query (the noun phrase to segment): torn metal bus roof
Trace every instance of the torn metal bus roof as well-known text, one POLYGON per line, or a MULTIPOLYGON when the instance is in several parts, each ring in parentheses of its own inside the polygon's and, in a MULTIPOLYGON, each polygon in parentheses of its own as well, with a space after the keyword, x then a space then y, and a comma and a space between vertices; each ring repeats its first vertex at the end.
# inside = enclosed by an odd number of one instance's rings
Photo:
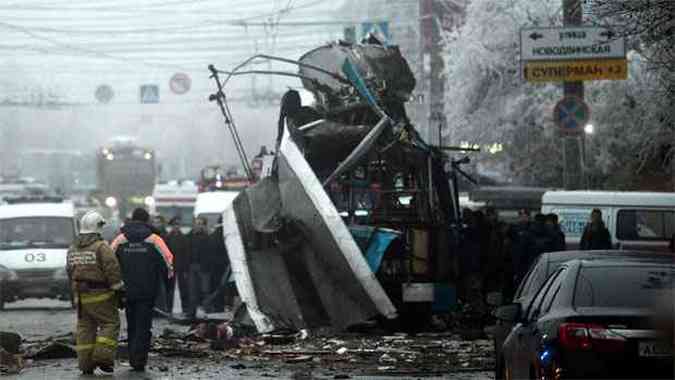
POLYGON ((282 328, 296 329, 329 326, 339 329, 382 315, 388 318, 396 318, 396 310, 373 273, 361 251, 321 184, 287 131, 279 148, 277 178, 269 178, 244 191, 224 214, 224 233, 234 278, 241 297, 258 331, 267 332, 282 328))
MULTIPOLYGON (((411 95, 415 86, 415 78, 408 64, 401 54, 398 46, 384 46, 376 44, 348 44, 339 42, 326 45, 310 51, 302 56, 299 61, 304 64, 320 67, 325 70, 341 76, 345 74, 344 67, 347 61, 353 66, 376 97, 387 103, 393 102, 402 103, 407 102, 411 95)), ((329 111, 335 111, 353 102, 353 92, 351 88, 335 78, 323 72, 317 71, 305 66, 299 66, 299 74, 303 76, 302 83, 305 88, 315 94, 318 102, 317 107, 329 111)))
MULTIPOLYGON (((351 44, 335 43, 310 51, 297 62, 304 87, 315 94, 317 101, 311 106, 303 106, 298 91, 288 90, 281 101, 275 164, 271 176, 242 191, 223 215, 225 240, 237 288, 252 321, 261 333, 285 328, 296 329, 323 327, 344 328, 377 316, 396 318, 397 310, 376 276, 388 247, 393 246, 397 260, 411 260, 410 242, 400 243, 411 235, 398 233, 409 225, 422 228, 415 238, 428 240, 432 244, 417 244, 416 247, 448 246, 448 222, 456 214, 442 152, 424 143, 406 115, 405 105, 415 86, 414 76, 397 47, 387 47, 376 44, 351 44), (354 207, 367 217, 365 223, 374 227, 391 229, 378 238, 379 244, 361 250, 337 208, 355 216, 354 207), (340 189, 358 187, 353 194, 361 194, 357 204, 353 197, 346 203, 340 189)), ((451 272, 449 260, 429 248, 429 252, 419 252, 434 265, 404 265, 385 282, 390 290, 413 277, 429 282, 447 278, 451 272)), ((351 216, 350 227, 362 222, 351 216)), ((399 302, 396 289, 389 293, 399 302)), ((217 82, 217 70, 211 69, 217 82)))

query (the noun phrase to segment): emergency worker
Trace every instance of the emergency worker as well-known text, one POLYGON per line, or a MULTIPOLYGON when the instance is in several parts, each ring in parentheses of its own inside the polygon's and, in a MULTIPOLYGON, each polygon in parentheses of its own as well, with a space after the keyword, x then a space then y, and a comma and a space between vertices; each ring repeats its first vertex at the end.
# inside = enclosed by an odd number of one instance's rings
POLYGON ((131 221, 123 226, 120 235, 112 242, 112 247, 119 260, 127 293, 126 314, 128 333, 128 344, 130 364, 135 371, 145 371, 152 336, 151 331, 154 306, 161 282, 165 284, 173 275, 173 255, 164 242, 153 230, 149 223, 150 217, 147 211, 141 208, 136 208, 133 212, 131 221))
POLYGON ((107 373, 114 372, 114 362, 120 325, 118 310, 124 286, 121 277, 120 267, 117 259, 110 247, 100 235, 106 222, 97 211, 89 211, 81 219, 79 235, 67 253, 67 270, 77 308, 76 347, 79 367, 83 374, 92 374, 96 367, 107 373))

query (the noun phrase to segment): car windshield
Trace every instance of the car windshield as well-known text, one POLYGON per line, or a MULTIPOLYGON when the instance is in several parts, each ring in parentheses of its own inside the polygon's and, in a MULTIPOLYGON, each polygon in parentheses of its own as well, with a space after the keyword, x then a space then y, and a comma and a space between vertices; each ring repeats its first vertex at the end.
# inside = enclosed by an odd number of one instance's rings
POLYGON ((586 267, 581 270, 578 277, 575 291, 574 302, 574 307, 609 307, 632 308, 653 308, 659 297, 673 290, 675 275, 675 267, 662 265, 660 266, 616 266, 586 267))
POLYGON ((67 248, 72 242, 75 236, 75 232, 73 222, 71 218, 63 217, 27 217, 0 220, 0 249, 18 249, 35 247, 52 248, 67 248))

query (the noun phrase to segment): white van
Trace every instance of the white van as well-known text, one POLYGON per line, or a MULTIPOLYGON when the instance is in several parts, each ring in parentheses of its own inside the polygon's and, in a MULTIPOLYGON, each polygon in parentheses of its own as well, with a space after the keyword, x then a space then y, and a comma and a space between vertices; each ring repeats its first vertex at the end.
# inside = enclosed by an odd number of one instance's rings
POLYGON ((68 248, 76 237, 75 207, 71 202, 55 202, 53 203, 21 203, 0 205, 0 311, 4 308, 5 302, 29 298, 56 298, 65 300, 70 299, 70 288, 66 270, 66 260, 68 248))
POLYGON ((591 211, 595 208, 602 210, 603 220, 610 233, 614 247, 625 249, 667 250, 671 238, 675 232, 675 193, 635 192, 577 191, 549 191, 542 196, 542 214, 554 213, 558 215, 561 227, 566 236, 568 250, 578 248, 583 231, 590 218, 591 211))
POLYGON ((206 192, 198 194, 194 212, 194 217, 204 217, 207 221, 207 226, 211 231, 218 223, 218 221, 227 207, 232 203, 239 193, 239 191, 215 191, 213 192, 206 192))
POLYGON ((198 193, 198 187, 193 181, 169 181, 171 182, 160 184, 156 184, 153 193, 149 206, 151 213, 163 216, 168 221, 176 217, 180 217, 180 227, 184 234, 190 230, 198 193))

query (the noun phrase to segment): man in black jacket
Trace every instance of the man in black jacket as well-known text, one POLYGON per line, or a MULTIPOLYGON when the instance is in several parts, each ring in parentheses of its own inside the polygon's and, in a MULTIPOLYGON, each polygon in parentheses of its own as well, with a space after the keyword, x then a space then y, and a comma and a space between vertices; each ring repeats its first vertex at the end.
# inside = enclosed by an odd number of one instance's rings
POLYGON ((166 283, 173 275, 173 255, 159 235, 154 232, 152 227, 149 223, 150 217, 147 211, 141 208, 136 208, 133 212, 131 221, 121 228, 121 234, 112 242, 112 248, 118 258, 124 282, 126 286, 126 312, 128 335, 128 344, 130 364, 135 371, 144 371, 150 347, 153 310, 158 293, 160 283, 166 283))
POLYGON ((180 230, 180 220, 177 216, 169 222, 169 228, 165 240, 174 257, 175 280, 177 281, 182 310, 185 311, 190 309, 189 286, 189 271, 190 257, 189 242, 187 236, 180 230))
POLYGON ((199 217, 194 220, 193 228, 188 235, 189 255, 189 280, 190 284, 189 299, 189 308, 185 309, 185 313, 188 318, 195 318, 197 309, 201 304, 205 296, 209 291, 210 283, 209 276, 210 272, 208 259, 209 255, 210 245, 206 219, 199 217))
POLYGON ((611 236, 602 219, 602 214, 601 210, 596 208, 591 212, 591 221, 586 225, 580 243, 580 250, 608 250, 612 248, 611 236))
POLYGON ((214 312, 223 312, 225 304, 226 283, 224 277, 229 266, 229 261, 225 244, 223 232, 222 217, 220 217, 216 226, 209 238, 210 242, 209 258, 210 266, 210 272, 209 276, 210 286, 210 305, 204 305, 209 307, 209 311, 214 312))

